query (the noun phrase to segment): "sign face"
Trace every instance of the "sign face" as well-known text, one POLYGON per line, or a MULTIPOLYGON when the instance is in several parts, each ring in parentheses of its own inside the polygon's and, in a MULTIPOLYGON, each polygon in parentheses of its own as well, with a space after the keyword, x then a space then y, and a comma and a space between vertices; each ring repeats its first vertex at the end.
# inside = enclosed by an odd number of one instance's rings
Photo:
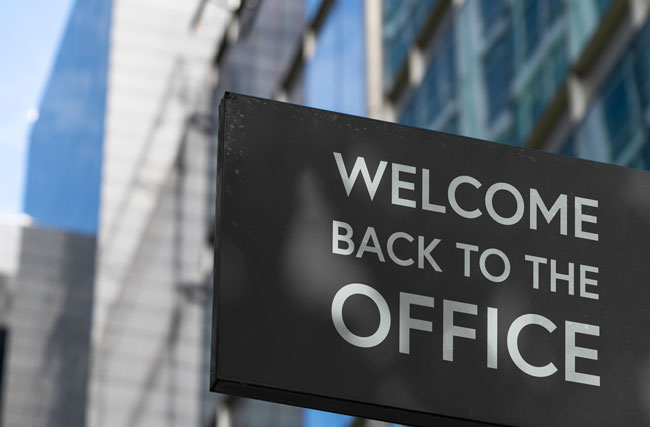
POLYGON ((517 426, 601 426, 650 424, 650 173, 234 94, 226 94, 221 106, 215 269, 215 288, 211 383, 216 391, 415 425, 463 425, 475 422, 517 426))

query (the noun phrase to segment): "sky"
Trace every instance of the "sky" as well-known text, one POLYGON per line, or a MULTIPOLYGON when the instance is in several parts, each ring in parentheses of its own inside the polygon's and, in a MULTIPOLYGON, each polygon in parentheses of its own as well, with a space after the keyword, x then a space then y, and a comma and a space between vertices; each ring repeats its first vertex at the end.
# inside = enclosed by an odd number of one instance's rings
POLYGON ((0 40, 0 56, 2 60, 0 68, 0 215, 21 214, 24 185, 25 164, 29 134, 33 122, 37 120, 39 103, 66 23, 74 0, 25 0, 10 3, 0 13, 0 26, 2 33, 0 40))

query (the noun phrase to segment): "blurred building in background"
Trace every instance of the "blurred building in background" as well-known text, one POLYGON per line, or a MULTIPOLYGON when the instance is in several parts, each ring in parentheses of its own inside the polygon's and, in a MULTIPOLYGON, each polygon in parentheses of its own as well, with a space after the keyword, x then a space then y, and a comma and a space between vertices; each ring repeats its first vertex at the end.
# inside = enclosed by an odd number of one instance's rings
POLYGON ((90 363, 90 339, 96 242, 94 237, 32 226, 25 222, 4 221, 0 226, 0 252, 3 258, 3 266, 0 270, 1 316, 0 349, 8 352, 5 358, 2 391, 3 403, 2 414, 3 426, 43 426, 84 425, 87 402, 87 388, 90 363))
POLYGON ((407 19, 400 16, 421 12, 422 3, 384 2, 384 17, 384 85, 386 104, 394 118, 406 124, 491 140, 513 145, 532 147, 593 160, 644 168, 647 146, 647 105, 649 52, 640 47, 648 41, 648 1, 580 0, 533 0, 517 1, 495 0, 487 2, 462 2, 442 1, 430 2, 429 17, 413 34, 397 29, 407 19))
POLYGON ((0 328, 2 413, 1 426, 205 426, 214 420, 216 396, 208 394, 209 299, 212 256, 208 244, 210 185, 209 160, 212 155, 211 59, 233 5, 210 6, 196 2, 178 2, 171 0, 74 0, 66 20, 29 137, 23 215, 0 220, 0 328))
POLYGON ((209 193, 208 168, 211 151, 211 60, 230 11, 226 2, 220 7, 170 0, 114 0, 112 10, 103 153, 92 327, 92 364, 88 384, 87 425, 91 427, 136 426, 205 426, 214 408, 205 404, 208 334, 207 284, 211 271, 211 256, 205 253, 210 222, 208 206, 209 193), (195 18, 199 7, 203 7, 199 21, 195 18))
POLYGON ((215 204, 217 107, 224 91, 232 91, 505 143, 638 168, 650 168, 650 0, 192 0, 74 0, 29 138, 23 215, 0 219, 0 426, 325 426, 370 425, 370 421, 269 403, 216 395, 208 391, 212 276, 212 228, 215 204))

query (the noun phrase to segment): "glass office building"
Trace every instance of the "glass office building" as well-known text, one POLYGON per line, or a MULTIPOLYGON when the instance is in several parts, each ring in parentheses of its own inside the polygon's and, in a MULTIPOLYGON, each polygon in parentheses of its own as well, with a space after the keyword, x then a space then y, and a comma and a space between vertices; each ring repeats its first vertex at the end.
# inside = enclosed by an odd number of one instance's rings
POLYGON ((598 91, 593 103, 588 110, 582 122, 564 142, 560 149, 560 153, 629 167, 650 170, 650 51, 648 47, 650 40, 650 23, 645 23, 640 31, 635 35, 598 91))
POLYGON ((112 6, 111 1, 81 0, 76 2, 71 13, 39 107, 39 116, 32 129, 29 144, 24 202, 24 211, 31 216, 37 225, 92 235, 97 234, 99 217, 100 184, 102 169, 102 158, 112 6))
MULTIPOLYGON (((392 69, 406 70, 407 77, 415 75, 413 63, 389 34, 402 18, 391 1, 383 0, 384 12, 393 11, 390 16, 384 15, 384 74, 389 80, 384 80, 389 105, 393 107, 395 119, 405 124, 505 143, 542 149, 572 156, 642 168, 646 168, 647 136, 648 50, 643 48, 648 42, 647 6, 642 2, 603 0, 554 0, 435 2, 429 11, 429 23, 432 27, 421 30, 407 50, 411 55, 418 54, 425 65, 421 78, 410 79, 405 85, 392 69)), ((398 5, 405 15, 413 6, 405 2, 398 5)))

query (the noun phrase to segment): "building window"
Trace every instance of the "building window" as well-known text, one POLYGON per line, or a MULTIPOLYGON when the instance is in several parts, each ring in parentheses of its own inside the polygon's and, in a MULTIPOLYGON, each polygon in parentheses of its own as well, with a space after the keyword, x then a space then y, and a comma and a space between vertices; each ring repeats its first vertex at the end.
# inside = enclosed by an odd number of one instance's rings
POLYGON ((383 65, 384 71, 384 87, 390 87, 406 58, 409 47, 413 44, 418 33, 438 0, 382 0, 382 41, 384 53, 383 65))
POLYGON ((636 129, 635 122, 636 112, 633 103, 634 99, 630 85, 632 84, 626 71, 625 62, 622 62, 614 71, 605 89, 603 99, 603 105, 606 125, 611 146, 612 159, 616 159, 633 137, 636 129))
POLYGON ((529 0, 526 5, 525 10, 526 40, 526 56, 530 57, 539 43, 539 18, 540 0, 529 0))
POLYGON ((421 85, 408 96, 400 120, 403 124, 425 128, 432 128, 438 119, 451 113, 448 109, 453 109, 456 92, 455 52, 452 28, 448 26, 444 31, 432 55, 421 85))
POLYGON ((638 92, 642 108, 646 113, 646 117, 650 117, 650 49, 647 48, 650 46, 650 23, 648 23, 641 30, 633 49, 634 71, 638 89, 638 92))
POLYGON ((493 0, 491 1, 480 1, 481 13, 484 28, 487 29, 497 22, 505 14, 506 8, 506 0, 493 0))
POLYGON ((422 126, 422 120, 418 116, 418 112, 421 110, 416 103, 420 98, 414 95, 408 100, 403 109, 400 117, 399 122, 405 125, 417 127, 422 126))
POLYGON ((597 5, 598 11, 600 16, 603 16, 607 11, 612 2, 612 0, 597 0, 597 5))
POLYGON ((364 115, 366 111, 364 38, 364 3, 360 1, 341 1, 335 3, 328 16, 319 34, 314 54, 310 61, 306 63, 304 70, 304 102, 307 106, 356 115, 364 115))
POLYGON ((572 137, 567 138, 562 144, 559 150, 558 149, 558 154, 570 157, 577 157, 577 154, 575 148, 575 143, 573 135, 572 137))
POLYGON ((534 72, 528 80, 525 90, 522 91, 516 100, 518 113, 518 137, 522 142, 526 138, 532 127, 539 119, 552 99, 557 90, 562 84, 566 76, 568 69, 566 51, 566 37, 558 37, 557 41, 548 49, 544 53, 543 59, 538 67, 533 70, 534 72))
POLYGON ((489 119, 492 121, 506 108, 509 102, 509 87, 513 77, 513 60, 512 29, 509 25, 506 29, 490 47, 486 50, 484 58, 485 76, 485 82, 487 90, 489 119))
POLYGON ((574 151, 567 154, 595 160, 612 162, 630 167, 650 169, 650 54, 647 47, 650 42, 650 23, 646 23, 630 46, 628 51, 612 71, 601 89, 598 97, 571 139, 574 141, 574 151))
POLYGON ((314 19, 321 5, 322 1, 323 0, 306 0, 305 11, 305 18, 310 21, 314 19))
POLYGON ((563 13, 564 9, 564 0, 527 0, 524 5, 525 39, 525 53, 526 58, 530 58, 537 49, 545 33, 563 13))
POLYGON ((459 115, 455 114, 450 118, 449 118, 447 122, 438 129, 441 132, 452 134, 459 134, 459 129, 458 116, 459 115))
POLYGON ((554 23, 557 18, 561 16, 564 8, 564 0, 548 0, 547 9, 547 22, 546 26, 550 26, 554 23))

